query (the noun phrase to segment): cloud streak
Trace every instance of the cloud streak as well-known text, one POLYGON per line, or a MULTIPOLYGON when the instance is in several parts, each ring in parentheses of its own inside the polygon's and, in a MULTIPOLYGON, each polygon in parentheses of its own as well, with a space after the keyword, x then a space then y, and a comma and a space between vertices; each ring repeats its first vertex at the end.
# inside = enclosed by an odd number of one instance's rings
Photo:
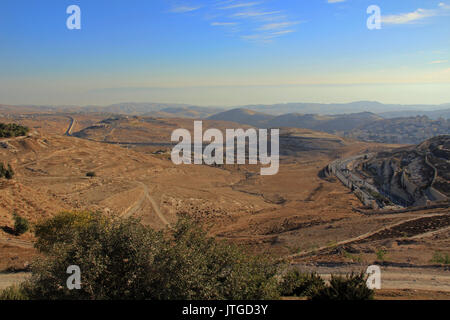
POLYGON ((284 11, 272 8, 268 8, 265 0, 257 1, 233 0, 223 0, 221 1, 212 1, 203 7, 186 4, 186 2, 182 5, 174 6, 170 12, 181 14, 196 11, 200 9, 203 14, 203 19, 210 20, 210 26, 228 28, 238 35, 243 40, 267 42, 279 37, 292 33, 296 31, 293 27, 301 22, 291 21, 284 11))
POLYGON ((169 11, 172 13, 185 13, 195 11, 201 8, 200 6, 174 6, 176 7, 171 7, 173 8, 169 11))
POLYGON ((395 25, 416 23, 423 20, 436 16, 442 15, 446 11, 450 10, 450 5, 445 3, 441 2, 436 9, 426 9, 418 8, 417 10, 410 12, 397 14, 387 15, 382 17, 382 22, 385 24, 391 24, 395 25))

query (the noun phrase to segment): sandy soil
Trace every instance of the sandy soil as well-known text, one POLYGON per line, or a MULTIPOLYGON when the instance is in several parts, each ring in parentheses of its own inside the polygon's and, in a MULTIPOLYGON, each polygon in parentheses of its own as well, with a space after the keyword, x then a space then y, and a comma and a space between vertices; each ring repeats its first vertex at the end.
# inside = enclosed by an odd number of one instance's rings
MULTIPOLYGON (((20 117, 21 122, 35 129, 32 137, 8 141, 7 148, 0 148, 1 159, 12 164, 16 173, 15 180, 0 182, 0 271, 11 268, 21 271, 35 253, 32 248, 32 235, 28 233, 18 238, 6 232, 13 226, 12 212, 16 212, 33 222, 49 217, 63 210, 99 210, 125 216, 141 216, 144 223, 160 229, 176 221, 178 213, 188 214, 207 227, 212 236, 241 244, 253 252, 267 252, 281 258, 288 258, 294 266, 316 268, 324 274, 349 271, 356 266, 363 268, 378 262, 385 268, 385 290, 395 289, 404 291, 383 291, 379 298, 415 297, 411 290, 421 290, 421 294, 429 296, 428 292, 448 292, 448 268, 432 261, 435 252, 450 253, 449 208, 392 214, 364 214, 353 209, 362 207, 360 201, 334 178, 321 178, 319 173, 331 160, 365 152, 394 147, 339 139, 339 143, 328 144, 330 137, 309 132, 295 133, 318 139, 318 147, 316 151, 304 150, 300 141, 297 149, 283 157, 279 175, 263 177, 257 174, 260 168, 246 165, 216 167, 204 166, 174 166, 165 154, 152 154, 160 147, 102 144, 105 139, 113 141, 140 139, 147 141, 167 141, 167 134, 175 127, 187 126, 191 120, 163 119, 144 122, 123 122, 114 127, 87 130, 84 138, 64 136, 71 122, 67 115, 20 117), (97 174, 93 179, 85 176, 90 170, 97 174)), ((81 115, 76 119, 75 132, 91 126, 101 119, 100 114, 92 117, 81 115)), ((223 126, 228 124, 210 123, 223 126)))

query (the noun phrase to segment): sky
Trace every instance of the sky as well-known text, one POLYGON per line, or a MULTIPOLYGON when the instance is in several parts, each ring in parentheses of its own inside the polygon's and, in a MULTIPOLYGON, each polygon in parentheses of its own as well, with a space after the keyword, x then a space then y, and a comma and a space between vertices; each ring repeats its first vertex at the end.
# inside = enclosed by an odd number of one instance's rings
POLYGON ((339 103, 366 100, 400 104, 437 104, 450 103, 450 0, 184 0, 1 0, 0 5, 0 104, 67 105, 104 105, 123 102, 157 102, 220 106, 301 102, 339 103), (78 5, 81 13, 81 29, 68 29, 66 22, 71 15, 65 11, 72 5, 78 5), (381 13, 381 28, 370 30, 367 26, 369 5, 379 6, 381 13))

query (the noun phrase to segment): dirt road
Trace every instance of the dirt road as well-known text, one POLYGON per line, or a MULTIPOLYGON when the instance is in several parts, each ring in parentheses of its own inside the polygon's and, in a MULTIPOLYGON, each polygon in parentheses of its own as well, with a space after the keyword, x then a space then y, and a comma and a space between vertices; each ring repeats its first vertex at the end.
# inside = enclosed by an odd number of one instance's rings
POLYGON ((159 206, 155 200, 150 194, 150 193, 149 189, 147 185, 141 182, 137 182, 138 185, 143 188, 144 192, 141 198, 137 201, 122 214, 123 217, 129 217, 140 210, 143 206, 145 200, 149 200, 152 206, 153 210, 157 215, 160 220, 166 225, 169 225, 169 223, 165 217, 162 213, 159 206))

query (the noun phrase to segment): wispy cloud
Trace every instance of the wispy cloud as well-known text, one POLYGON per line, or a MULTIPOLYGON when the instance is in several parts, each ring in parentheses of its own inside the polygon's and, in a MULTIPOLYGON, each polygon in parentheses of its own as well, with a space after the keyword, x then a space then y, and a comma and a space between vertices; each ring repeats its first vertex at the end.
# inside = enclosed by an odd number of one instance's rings
POLYGON ((281 22, 277 23, 274 23, 266 24, 260 27, 258 30, 264 31, 267 30, 272 30, 283 29, 300 23, 298 22, 281 22))
POLYGON ((221 7, 220 8, 221 10, 225 10, 241 8, 252 7, 257 5, 261 3, 262 2, 243 2, 241 3, 236 3, 221 7))
POLYGON ((170 9, 170 12, 175 13, 185 13, 195 11, 201 8, 201 6, 175 6, 170 9))
POLYGON ((292 21, 286 13, 278 8, 268 7, 267 0, 256 1, 234 0, 217 0, 215 1, 210 1, 208 5, 200 6, 185 4, 189 1, 185 1, 182 5, 174 6, 170 12, 175 13, 186 13, 202 9, 199 13, 203 19, 209 20, 210 27, 222 27, 229 31, 239 35, 241 39, 253 41, 261 41, 266 42, 282 36, 297 31, 292 27, 301 22, 292 21))
POLYGON ((436 60, 429 63, 432 64, 441 64, 446 63, 449 61, 447 60, 436 60))
POLYGON ((446 10, 450 10, 450 4, 447 4, 443 2, 442 2, 438 4, 439 8, 446 10))
POLYGON ((337 3, 344 2, 347 0, 327 0, 328 3, 337 3))
POLYGON ((389 15, 382 17, 382 22, 386 24, 400 24, 413 23, 436 15, 436 11, 434 10, 421 9, 419 8, 413 12, 405 13, 394 15, 389 15))
POLYGON ((282 12, 280 11, 268 11, 264 12, 238 12, 232 15, 234 17, 250 18, 267 16, 272 15, 279 14, 282 12))
POLYGON ((416 23, 422 20, 443 14, 445 11, 450 10, 450 5, 445 3, 441 2, 436 9, 424 9, 420 8, 414 11, 410 12, 397 14, 387 15, 382 17, 382 22, 385 24, 407 24, 416 23))
POLYGON ((236 22, 213 22, 212 21, 211 26, 235 26, 239 24, 236 22))

